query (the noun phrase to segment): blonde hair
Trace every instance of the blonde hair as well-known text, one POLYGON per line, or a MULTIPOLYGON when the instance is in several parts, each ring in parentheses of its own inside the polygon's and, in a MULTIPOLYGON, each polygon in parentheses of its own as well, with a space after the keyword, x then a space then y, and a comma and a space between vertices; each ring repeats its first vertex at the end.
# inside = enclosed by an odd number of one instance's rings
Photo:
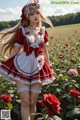
MULTIPOLYGON (((6 55, 7 50, 8 51, 10 56, 11 54, 14 49, 14 45, 17 34, 18 28, 19 30, 20 25, 24 27, 29 25, 29 20, 26 19, 22 24, 20 20, 19 23, 15 26, 11 28, 5 29, 0 32, 0 38, 2 43, 1 50, 2 52, 3 50, 3 55, 2 53, 3 56, 6 55), (7 39, 7 42, 3 42, 5 37, 5 39, 7 39), (8 37, 8 39, 6 38, 8 37)), ((40 9, 38 9, 38 10, 40 14, 41 19, 38 24, 38 27, 41 27, 42 26, 42 22, 44 22, 50 25, 53 30, 53 26, 50 20, 48 19, 50 18, 44 17, 44 15, 42 13, 40 9)))

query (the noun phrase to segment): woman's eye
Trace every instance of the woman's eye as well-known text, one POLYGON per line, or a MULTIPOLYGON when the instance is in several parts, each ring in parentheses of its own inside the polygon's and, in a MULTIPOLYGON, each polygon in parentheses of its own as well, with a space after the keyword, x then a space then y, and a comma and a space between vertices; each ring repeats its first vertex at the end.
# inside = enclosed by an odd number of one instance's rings
POLYGON ((39 12, 35 13, 38 14, 39 14, 39 12))
POLYGON ((32 12, 30 15, 34 15, 32 12))
POLYGON ((39 12, 35 12, 37 13, 30 13, 30 15, 32 15, 37 14, 38 16, 39 12))

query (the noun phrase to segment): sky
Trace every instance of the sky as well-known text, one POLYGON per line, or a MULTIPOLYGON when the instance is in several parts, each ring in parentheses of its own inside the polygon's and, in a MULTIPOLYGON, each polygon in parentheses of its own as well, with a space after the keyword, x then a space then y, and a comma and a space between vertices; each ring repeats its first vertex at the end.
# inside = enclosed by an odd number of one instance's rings
MULTIPOLYGON (((55 15, 53 16, 64 15, 69 13, 73 13, 80 12, 80 0, 39 0, 39 3, 41 7, 42 13, 43 11, 44 16, 50 16, 55 15)), ((0 21, 5 21, 16 20, 20 19, 21 11, 23 6, 26 5, 29 0, 0 0, 0 21)))

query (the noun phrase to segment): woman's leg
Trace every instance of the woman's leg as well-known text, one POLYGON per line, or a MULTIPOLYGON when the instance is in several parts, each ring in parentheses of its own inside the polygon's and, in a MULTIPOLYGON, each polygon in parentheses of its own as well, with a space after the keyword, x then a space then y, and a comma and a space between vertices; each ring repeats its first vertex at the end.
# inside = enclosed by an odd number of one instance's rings
POLYGON ((30 120, 29 106, 30 102, 29 104, 30 99, 29 94, 29 86, 19 82, 16 82, 17 89, 20 90, 18 92, 20 96, 21 102, 21 114, 22 120, 30 120))
MULTIPOLYGON (((41 84, 39 83, 34 83, 36 84, 32 84, 30 87, 30 113, 36 113, 36 104, 39 93, 41 93, 41 84)), ((34 120, 35 115, 34 117, 32 114, 31 119, 32 120, 34 120)))

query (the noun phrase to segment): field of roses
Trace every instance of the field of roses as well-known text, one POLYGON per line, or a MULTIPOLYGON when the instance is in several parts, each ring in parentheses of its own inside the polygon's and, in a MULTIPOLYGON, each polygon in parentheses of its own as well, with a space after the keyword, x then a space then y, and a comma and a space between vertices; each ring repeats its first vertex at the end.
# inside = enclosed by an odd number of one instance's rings
MULTIPOLYGON (((51 32, 53 31, 49 28, 48 27, 49 39, 49 47, 48 45, 49 56, 52 68, 54 71, 56 76, 56 80, 52 83, 48 85, 43 86, 42 88, 42 92, 43 93, 39 94, 38 101, 36 106, 37 106, 36 120, 80 120, 80 24, 76 24, 74 25, 70 25, 54 27, 54 33, 51 32)), ((12 120, 21 120, 20 111, 20 99, 18 93, 17 95, 17 90, 15 85, 16 84, 5 81, 1 76, 0 81, 0 110, 5 109, 9 109, 11 110, 11 114, 12 120)))

